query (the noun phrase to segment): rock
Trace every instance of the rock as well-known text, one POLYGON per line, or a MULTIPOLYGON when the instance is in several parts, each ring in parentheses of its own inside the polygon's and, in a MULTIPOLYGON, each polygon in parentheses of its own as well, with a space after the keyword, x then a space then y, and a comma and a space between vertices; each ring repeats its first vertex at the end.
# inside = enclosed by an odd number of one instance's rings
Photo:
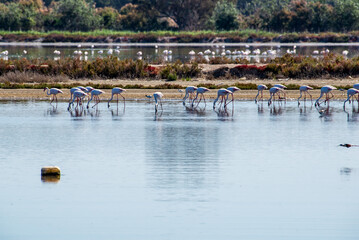
POLYGON ((59 177, 61 175, 60 170, 60 168, 56 166, 46 166, 41 169, 41 176, 57 176, 59 177))

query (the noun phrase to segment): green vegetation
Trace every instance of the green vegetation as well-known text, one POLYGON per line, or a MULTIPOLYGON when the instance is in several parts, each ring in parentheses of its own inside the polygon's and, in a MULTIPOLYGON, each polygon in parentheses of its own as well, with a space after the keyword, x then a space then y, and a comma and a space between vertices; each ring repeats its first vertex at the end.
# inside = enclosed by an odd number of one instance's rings
POLYGON ((0 30, 15 31, 30 31, 34 30, 42 32, 55 31, 88 31, 103 30, 144 32, 159 31, 180 31, 227 30, 237 31, 249 29, 257 31, 267 31, 280 33, 287 32, 305 32, 310 33, 359 31, 359 0, 331 0, 327 1, 319 0, 265 0, 200 0, 182 1, 140 0, 49 0, 0 0, 0 30))

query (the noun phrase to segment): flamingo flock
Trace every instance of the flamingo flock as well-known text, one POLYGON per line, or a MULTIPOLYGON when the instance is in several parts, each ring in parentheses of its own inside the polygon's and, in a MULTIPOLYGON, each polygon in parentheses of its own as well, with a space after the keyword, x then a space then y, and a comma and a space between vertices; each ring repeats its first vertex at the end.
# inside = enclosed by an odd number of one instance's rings
MULTIPOLYGON (((92 108, 96 106, 101 102, 100 95, 106 92, 89 86, 87 87, 79 86, 70 89, 70 96, 68 108, 69 111, 76 101, 76 107, 82 106, 86 97, 88 97, 87 108, 89 108, 92 101, 94 101, 92 108)), ((198 107, 203 99, 204 107, 206 106, 206 102, 205 93, 209 92, 210 90, 204 87, 189 86, 183 91, 182 89, 178 89, 180 93, 185 92, 185 95, 182 100, 183 105, 189 104, 190 107, 194 109, 198 107)), ((228 104, 232 103, 232 107, 234 108, 234 93, 240 90, 238 87, 233 86, 226 88, 222 88, 217 91, 217 96, 213 103, 213 109, 226 109, 228 104)), ((268 105, 271 105, 275 100, 279 101, 286 100, 285 85, 280 84, 276 84, 269 89, 268 105)), ((338 89, 335 87, 330 85, 322 86, 320 95, 315 101, 314 106, 317 107, 324 103, 329 105, 330 100, 334 98, 333 90, 338 89)), ((352 101, 357 100, 359 105, 359 83, 353 85, 353 87, 347 90, 347 98, 344 102, 343 106, 344 110, 347 102, 351 103, 352 101)), ((297 100, 299 106, 301 101, 307 101, 307 94, 310 98, 312 104, 313 102, 313 97, 310 92, 314 88, 306 85, 304 85, 299 87, 300 95, 297 100)), ((111 98, 107 100, 107 105, 110 109, 110 103, 116 98, 117 106, 119 102, 119 96, 122 97, 125 106, 125 98, 122 94, 127 90, 119 87, 113 87, 111 94, 111 98)), ((153 98, 155 102, 155 112, 157 113, 159 110, 163 111, 162 100, 164 96, 162 92, 156 92, 151 95, 146 95, 147 98, 153 98)), ((57 94, 63 94, 62 90, 55 88, 50 89, 47 87, 43 89, 48 96, 52 96, 50 103, 54 102, 58 103, 57 94)), ((258 85, 257 88, 258 92, 254 99, 255 103, 263 100, 263 92, 268 89, 267 85, 258 85)))

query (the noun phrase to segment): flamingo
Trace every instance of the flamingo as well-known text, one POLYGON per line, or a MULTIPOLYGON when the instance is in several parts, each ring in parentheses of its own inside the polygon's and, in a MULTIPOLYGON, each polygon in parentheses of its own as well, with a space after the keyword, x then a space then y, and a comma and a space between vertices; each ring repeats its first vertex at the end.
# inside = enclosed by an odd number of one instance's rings
POLYGON ((309 94, 311 99, 311 103, 312 101, 312 96, 308 91, 308 90, 312 90, 313 88, 309 86, 305 85, 301 86, 300 85, 299 91, 300 89, 300 97, 298 99, 298 106, 300 103, 300 99, 302 96, 303 91, 304 93, 304 100, 306 100, 306 94, 309 94))
MULTIPOLYGON (((272 87, 276 87, 282 89, 283 90, 288 88, 284 85, 280 84, 276 84, 272 87)), ((280 91, 279 93, 278 91, 278 95, 279 99, 281 99, 280 94, 280 92, 283 92, 285 101, 286 99, 286 93, 284 91, 280 91)))
POLYGON ((51 95, 53 95, 53 97, 51 101, 49 102, 52 103, 56 98, 56 104, 57 102, 57 97, 56 95, 60 93, 62 94, 64 92, 60 90, 61 89, 53 88, 49 89, 47 86, 45 89, 44 87, 44 92, 46 89, 46 94, 50 96, 51 95))
POLYGON ((202 99, 203 97, 204 103, 206 103, 204 95, 205 92, 210 91, 208 88, 202 87, 198 87, 197 90, 197 94, 195 98, 193 99, 192 104, 192 108, 194 105, 194 103, 197 99, 199 94, 201 94, 201 95, 196 107, 198 106, 202 99))
POLYGON ((114 87, 112 90, 112 95, 110 99, 108 101, 108 107, 110 107, 110 103, 112 100, 114 95, 117 95, 117 105, 118 103, 118 95, 122 95, 120 96, 122 97, 124 101, 124 106, 125 104, 125 98, 121 93, 126 91, 125 89, 117 87, 114 87))
POLYGON ((351 88, 347 90, 347 98, 344 102, 344 103, 343 107, 345 111, 345 105, 348 100, 350 104, 350 98, 352 98, 353 100, 354 96, 355 95, 359 93, 359 90, 354 88, 351 88))
POLYGON ((163 95, 161 92, 155 92, 153 95, 155 102, 155 111, 157 114, 158 108, 158 103, 160 103, 161 109, 163 111, 162 105, 162 101, 163 95))
POLYGON ((185 102, 188 97, 190 99, 188 100, 192 100, 194 96, 193 96, 195 91, 197 90, 197 87, 193 86, 188 86, 185 91, 186 94, 185 95, 183 99, 183 105, 185 105, 185 102))
POLYGON ((280 92, 284 91, 283 90, 282 88, 276 87, 272 87, 272 89, 271 87, 269 91, 270 93, 270 97, 268 101, 268 105, 270 105, 272 102, 272 97, 274 101, 275 99, 275 94, 277 94, 280 99, 279 91, 280 92))
POLYGON ((91 98, 88 102, 87 104, 87 108, 89 108, 89 104, 92 100, 94 98, 96 103, 91 107, 93 107, 97 105, 97 104, 101 102, 100 101, 99 94, 100 96, 103 92, 104 94, 104 91, 96 89, 93 89, 91 92, 91 98))
MULTIPOLYGON (((75 100, 76 99, 80 100, 80 104, 82 103, 82 99, 87 96, 89 95, 84 92, 80 90, 77 90, 73 92, 73 98, 71 102, 69 102, 68 110, 70 110, 71 103, 72 105, 75 100)), ((77 107, 79 103, 77 101, 77 107)))
POLYGON ((234 98, 233 93, 239 90, 241 90, 237 87, 228 87, 227 90, 232 91, 230 92, 232 93, 227 95, 226 102, 228 101, 229 95, 233 96, 232 97, 231 101, 227 103, 226 104, 227 106, 230 102, 234 102, 234 98))
POLYGON ((269 88, 265 85, 260 84, 262 85, 258 85, 257 90, 258 88, 258 92, 255 98, 255 103, 257 103, 257 99, 260 93, 261 93, 260 101, 261 100, 263 100, 263 90, 265 90, 269 88))
POLYGON ((315 106, 319 106, 320 105, 319 101, 325 93, 326 97, 326 100, 323 102, 328 102, 329 105, 329 100, 334 97, 333 93, 331 91, 336 89, 338 89, 330 85, 326 85, 321 88, 321 93, 318 99, 317 100, 316 99, 315 106), (331 95, 331 97, 329 97, 329 92, 331 95))
POLYGON ((81 89, 77 87, 74 87, 70 89, 70 95, 71 93, 70 97, 69 102, 72 100, 73 94, 75 91, 80 90, 81 90, 81 89))
POLYGON ((224 101, 224 107, 226 107, 226 101, 225 96, 226 98, 228 94, 232 94, 233 93, 229 90, 224 88, 220 88, 222 89, 219 89, 217 93, 217 97, 214 101, 213 105, 213 109, 215 109, 216 102, 221 98, 220 106, 224 101))

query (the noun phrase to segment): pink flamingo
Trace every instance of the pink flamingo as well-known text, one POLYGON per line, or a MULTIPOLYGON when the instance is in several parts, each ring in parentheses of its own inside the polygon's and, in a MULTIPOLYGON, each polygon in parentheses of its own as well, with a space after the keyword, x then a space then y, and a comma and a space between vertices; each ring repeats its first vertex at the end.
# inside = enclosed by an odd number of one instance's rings
POLYGON ((183 99, 183 105, 185 105, 185 102, 188 97, 190 101, 191 100, 192 100, 194 96, 194 93, 197 89, 197 87, 193 86, 188 86, 185 91, 185 95, 183 99))
POLYGON ((205 105, 206 103, 204 95, 205 92, 210 91, 208 88, 202 87, 198 87, 197 90, 197 94, 195 98, 193 99, 192 104, 192 109, 194 105, 194 103, 197 99, 199 94, 201 95, 196 107, 198 106, 202 99, 203 98, 205 105))
POLYGON ((255 98, 255 103, 257 103, 257 99, 260 93, 261 93, 261 96, 259 100, 263 100, 263 90, 265 90, 269 88, 265 85, 258 85, 257 90, 258 88, 258 92, 255 98))
POLYGON ((71 93, 70 97, 69 102, 71 101, 73 97, 73 93, 78 90, 79 90, 83 91, 81 89, 77 87, 74 87, 70 89, 70 95, 71 93))
POLYGON ((227 105, 232 102, 233 108, 234 106, 234 95, 233 97, 234 92, 241 90, 237 87, 229 87, 226 89, 232 92, 229 94, 227 94, 226 102, 226 106, 227 105), (227 102, 229 97, 230 94, 232 97, 231 101, 227 102))
POLYGON ((306 94, 310 94, 309 95, 311 99, 311 103, 312 101, 312 96, 309 92, 308 90, 312 90, 313 88, 309 86, 305 85, 301 86, 300 85, 299 91, 300 89, 300 97, 298 99, 298 106, 300 103, 300 99, 302 98, 302 94, 304 91, 304 102, 306 99, 306 94))
POLYGON ((104 93, 104 91, 96 89, 92 89, 91 92, 91 98, 88 102, 87 104, 87 108, 89 108, 89 103, 93 100, 91 99, 95 99, 95 103, 96 102, 92 107, 95 107, 99 102, 100 104, 100 100, 99 95, 102 95, 100 94, 104 93))
POLYGON ((359 90, 354 88, 351 88, 347 90, 347 98, 344 102, 343 108, 345 111, 345 105, 348 100, 350 104, 351 101, 349 100, 354 98, 354 94, 355 95, 359 93, 359 90))
POLYGON ((279 99, 283 99, 281 96, 280 98, 280 93, 283 93, 284 94, 284 100, 286 100, 286 94, 284 90, 288 88, 284 85, 280 84, 276 84, 272 87, 276 87, 282 89, 282 91, 278 92, 278 95, 279 99))
POLYGON ((226 98, 228 94, 232 94, 233 93, 229 90, 224 88, 220 88, 222 89, 219 89, 217 93, 217 97, 214 101, 213 105, 213 109, 215 109, 215 106, 217 102, 219 99, 220 98, 221 98, 220 105, 220 107, 223 102, 224 102, 224 106, 226 109, 226 98))
POLYGON ((282 90, 284 89, 282 89, 278 87, 272 87, 272 89, 271 87, 269 91, 270 93, 270 97, 268 101, 268 105, 271 105, 272 101, 272 97, 274 102, 275 99, 275 95, 277 94, 279 99, 280 99, 280 97, 279 93, 284 91, 282 90))
POLYGON ((163 94, 160 92, 155 92, 153 95, 155 102, 155 112, 157 113, 158 109, 158 105, 160 102, 161 109, 163 112, 162 102, 163 94))
POLYGON ((329 85, 327 85, 321 88, 321 93, 319 97, 316 101, 315 104, 315 106, 319 106, 320 105, 319 101, 325 93, 326 97, 326 100, 323 102, 328 102, 329 105, 329 100, 334 97, 333 93, 331 91, 336 89, 338 89, 334 87, 329 85), (331 97, 329 97, 329 94, 331 94, 331 97))
POLYGON ((59 89, 55 88, 48 89, 50 88, 47 87, 43 89, 45 90, 44 91, 46 90, 46 94, 50 96, 51 95, 53 95, 53 97, 51 101, 49 102, 52 103, 55 99, 57 104, 57 97, 56 95, 60 93, 62 94, 64 92, 59 89))
POLYGON ((69 102, 68 110, 70 110, 71 103, 72 104, 73 104, 75 100, 76 98, 77 100, 77 106, 79 105, 79 101, 81 106, 82 102, 82 101, 84 97, 88 96, 89 95, 84 92, 80 90, 78 90, 73 93, 73 98, 71 102, 69 102))
POLYGON ((121 93, 126 91, 125 89, 117 87, 116 87, 112 89, 112 95, 110 99, 108 101, 108 107, 110 107, 110 103, 112 100, 114 95, 117 95, 117 105, 118 103, 118 95, 119 95, 123 98, 124 102, 124 107, 125 105, 125 98, 121 93))

